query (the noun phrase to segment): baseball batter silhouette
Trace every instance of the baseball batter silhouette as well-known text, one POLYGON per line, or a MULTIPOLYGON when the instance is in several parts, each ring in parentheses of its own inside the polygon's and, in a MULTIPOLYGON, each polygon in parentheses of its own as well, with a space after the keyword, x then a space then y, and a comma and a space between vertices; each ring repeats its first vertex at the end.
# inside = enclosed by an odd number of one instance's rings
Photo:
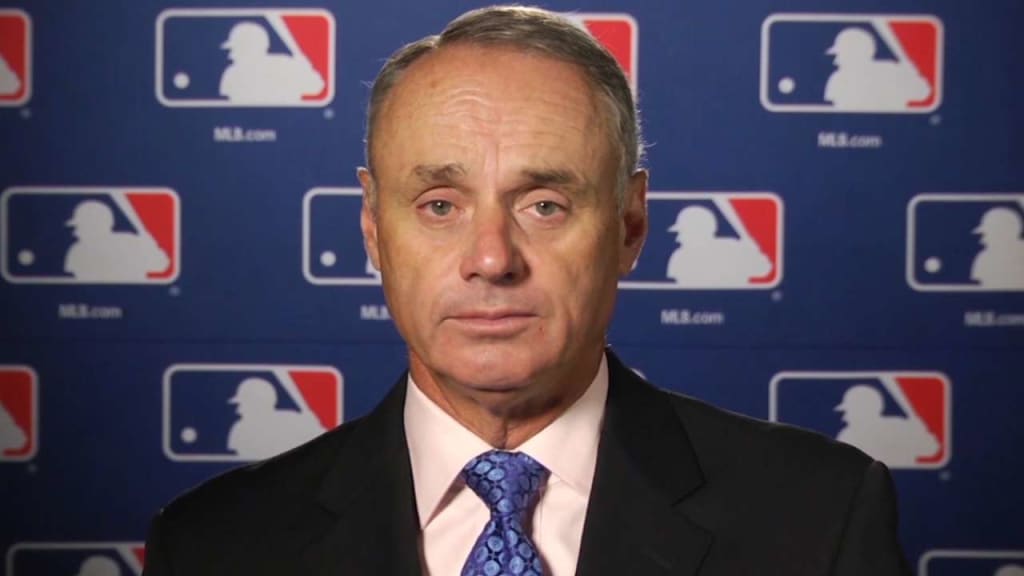
POLYGON ((1004 289, 1024 289, 1024 240, 1021 236, 1023 227, 1020 214, 1010 208, 996 207, 988 210, 983 216, 974 233, 980 236, 981 249, 974 259, 971 270, 971 279, 987 288, 1004 289))
POLYGON ((0 95, 13 95, 20 91, 22 84, 20 79, 1 54, 0 57, 0 95))
POLYGON ((229 450, 244 458, 255 459, 264 459, 281 453, 313 438, 326 430, 313 414, 277 408, 277 391, 271 383, 263 378, 253 377, 243 380, 238 386, 235 394, 228 402, 234 404, 239 418, 230 429, 227 445, 229 450))
POLYGON ((170 263, 168 256, 151 237, 130 232, 114 232, 114 215, 109 206, 97 200, 85 200, 77 205, 71 219, 65 224, 72 228, 76 240, 65 255, 64 270, 80 280, 100 282, 139 281, 145 280, 148 274, 165 270, 170 263))
POLYGON ((832 103, 837 109, 848 110, 896 111, 905 109, 909 103, 927 98, 931 92, 930 86, 909 60, 875 60, 877 47, 875 37, 866 30, 859 27, 848 27, 838 33, 833 44, 826 53, 833 56, 836 69, 830 76, 825 87, 824 99, 832 103))
POLYGON ((233 102, 259 104, 292 104, 301 102, 303 95, 315 95, 324 88, 324 80, 320 75, 301 54, 269 54, 270 38, 266 29, 258 23, 246 21, 236 24, 230 32, 228 38, 221 47, 230 51, 228 57, 232 62, 225 70, 221 78, 219 92, 233 102))
POLYGON ((711 287, 744 285, 751 279, 767 274, 772 268, 772 263, 753 242, 741 239, 717 236, 718 225, 714 213, 708 208, 701 206, 687 206, 678 213, 675 223, 667 230, 676 233, 679 246, 672 254, 667 266, 666 276, 681 285, 696 287, 711 287))
POLYGON ((0 402, 0 454, 12 450, 16 451, 23 448, 28 440, 27 434, 17 424, 2 402, 0 402))
POLYGON ((842 412, 845 425, 837 435, 837 440, 853 445, 889 466, 907 466, 915 464, 918 458, 933 456, 940 448, 940 443, 918 418, 911 416, 883 416, 884 401, 880 392, 871 385, 853 385, 845 393, 842 401, 834 410, 842 412))

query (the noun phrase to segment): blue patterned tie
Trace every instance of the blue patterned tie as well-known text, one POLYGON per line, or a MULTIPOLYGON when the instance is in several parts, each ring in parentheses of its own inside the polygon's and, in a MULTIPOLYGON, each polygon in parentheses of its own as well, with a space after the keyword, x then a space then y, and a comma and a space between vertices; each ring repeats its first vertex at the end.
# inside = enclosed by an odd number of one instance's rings
POLYGON ((492 450, 475 457, 463 468, 462 475, 466 483, 487 505, 491 512, 491 517, 475 544, 461 572, 461 576, 494 576, 505 575, 528 576, 543 576, 542 563, 537 551, 523 529, 525 519, 549 473, 545 467, 526 454, 515 452, 492 450))

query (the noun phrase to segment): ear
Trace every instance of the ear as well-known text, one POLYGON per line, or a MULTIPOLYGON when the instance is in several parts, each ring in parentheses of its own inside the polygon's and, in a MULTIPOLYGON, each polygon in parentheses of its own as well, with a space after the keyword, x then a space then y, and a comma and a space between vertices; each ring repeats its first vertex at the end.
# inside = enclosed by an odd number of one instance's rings
POLYGON ((364 245, 368 256, 375 269, 381 271, 380 261, 376 212, 378 199, 377 195, 378 191, 372 174, 368 168, 360 167, 356 172, 363 191, 362 206, 360 216, 360 224, 364 240, 364 245))
POLYGON ((638 170, 628 179, 621 215, 622 230, 619 260, 619 271, 620 277, 624 277, 632 271, 640 254, 648 232, 648 216, 646 198, 649 176, 647 170, 638 170))

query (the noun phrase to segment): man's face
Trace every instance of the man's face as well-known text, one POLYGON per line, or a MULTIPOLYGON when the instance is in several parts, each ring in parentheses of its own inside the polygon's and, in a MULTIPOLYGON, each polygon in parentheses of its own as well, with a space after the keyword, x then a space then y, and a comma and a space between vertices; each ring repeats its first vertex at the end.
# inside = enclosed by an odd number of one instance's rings
POLYGON ((619 157, 606 132, 603 110, 582 75, 570 64, 509 49, 455 45, 429 55, 409 67, 379 112, 374 141, 374 174, 359 173, 365 190, 376 189, 376 211, 364 204, 362 224, 370 259, 380 268, 390 312, 409 347, 412 373, 418 383, 427 379, 483 402, 544 401, 575 380, 592 378, 603 349, 604 334, 612 314, 617 278, 631 269, 646 234, 646 174, 639 173, 629 180, 625 211, 616 209, 615 186, 619 157))

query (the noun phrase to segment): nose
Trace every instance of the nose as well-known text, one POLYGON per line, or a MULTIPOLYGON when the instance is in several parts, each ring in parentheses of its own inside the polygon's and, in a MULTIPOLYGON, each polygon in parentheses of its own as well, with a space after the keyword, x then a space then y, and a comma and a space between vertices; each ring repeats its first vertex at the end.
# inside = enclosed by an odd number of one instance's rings
POLYGON ((520 249, 516 226, 512 215, 502 206, 479 206, 475 212, 468 236, 464 255, 460 264, 460 274, 464 280, 471 281, 476 278, 497 284, 513 284, 525 276, 527 268, 520 249))

